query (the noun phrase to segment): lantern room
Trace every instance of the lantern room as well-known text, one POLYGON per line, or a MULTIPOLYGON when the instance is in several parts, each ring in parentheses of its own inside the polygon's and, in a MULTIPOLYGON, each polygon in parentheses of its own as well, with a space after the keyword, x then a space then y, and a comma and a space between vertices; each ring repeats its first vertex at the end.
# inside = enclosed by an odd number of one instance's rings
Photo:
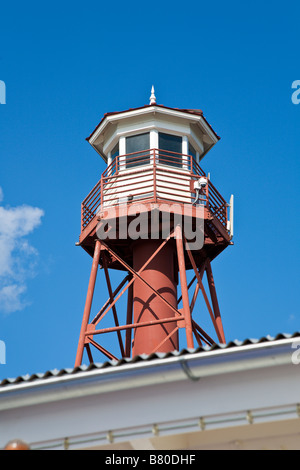
MULTIPOLYGON (((109 166, 116 156, 122 155, 126 156, 124 163, 125 168, 137 166, 144 160, 141 155, 137 155, 134 159, 130 159, 129 155, 139 152, 145 152, 150 149, 160 149, 172 152, 176 154, 192 155, 198 164, 215 143, 220 139, 205 119, 201 110, 172 108, 157 104, 153 87, 149 105, 125 111, 106 113, 100 123, 87 140, 109 166)), ((180 162, 175 160, 169 162, 171 166, 180 166, 180 162)))
POLYGON ((157 105, 153 86, 149 105, 125 111, 105 114, 102 120, 87 140, 107 164, 107 168, 104 174, 102 193, 102 203, 103 207, 130 201, 148 200, 152 199, 169 200, 181 203, 192 203, 193 197, 191 190, 191 172, 197 174, 197 167, 207 152, 215 145, 219 138, 205 119, 201 110, 180 109, 157 105), (155 175, 152 171, 155 166, 155 175))

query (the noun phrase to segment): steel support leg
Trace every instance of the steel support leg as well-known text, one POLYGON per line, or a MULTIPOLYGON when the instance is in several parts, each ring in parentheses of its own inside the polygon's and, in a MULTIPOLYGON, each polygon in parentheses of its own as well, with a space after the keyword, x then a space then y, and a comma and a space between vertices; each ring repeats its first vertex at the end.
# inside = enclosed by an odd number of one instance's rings
POLYGON ((192 322, 190 310, 188 291, 186 272, 183 243, 183 238, 181 226, 177 225, 175 231, 176 242, 178 262, 180 278, 182 296, 183 308, 183 312, 185 319, 185 325, 187 341, 187 347, 193 349, 194 347, 193 335, 192 322))
MULTIPOLYGON (((128 290, 127 309, 127 317, 126 321, 127 325, 132 323, 133 309, 133 284, 131 284, 128 290)), ((129 328, 126 332, 125 341, 125 357, 130 357, 131 351, 132 330, 129 328)))
POLYGON ((82 323, 79 340, 76 358, 75 363, 75 367, 80 366, 82 362, 83 354, 85 343, 85 334, 87 327, 89 319, 92 303, 95 285, 99 263, 101 248, 101 244, 99 240, 96 240, 95 246, 93 260, 89 282, 87 294, 82 323))
POLYGON ((214 312, 217 325, 221 336, 221 342, 225 344, 226 343, 225 338, 223 327, 217 296, 214 279, 212 271, 211 264, 209 260, 207 260, 206 265, 206 270, 208 283, 212 302, 214 312))

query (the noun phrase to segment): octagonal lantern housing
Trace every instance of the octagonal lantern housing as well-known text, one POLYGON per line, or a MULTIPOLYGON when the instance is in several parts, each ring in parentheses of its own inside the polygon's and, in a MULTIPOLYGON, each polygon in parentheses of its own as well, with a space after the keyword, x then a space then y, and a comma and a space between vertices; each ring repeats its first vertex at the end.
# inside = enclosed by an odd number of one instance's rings
POLYGON ((146 106, 125 111, 105 114, 100 123, 87 140, 107 164, 107 183, 103 189, 103 207, 123 202, 148 199, 153 197, 153 166, 156 167, 155 178, 156 197, 183 203, 191 203, 190 182, 190 174, 194 166, 198 164, 209 150, 215 145, 219 137, 208 123, 200 110, 179 109, 166 107, 155 103, 146 106))

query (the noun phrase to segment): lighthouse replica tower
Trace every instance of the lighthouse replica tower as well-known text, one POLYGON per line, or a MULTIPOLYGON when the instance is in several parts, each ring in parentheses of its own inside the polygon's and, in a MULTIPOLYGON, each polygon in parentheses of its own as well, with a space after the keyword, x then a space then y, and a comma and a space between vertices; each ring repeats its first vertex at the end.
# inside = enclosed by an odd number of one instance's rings
POLYGON ((191 349, 205 344, 226 343, 211 265, 212 260, 232 243, 233 229, 233 195, 228 204, 213 185, 200 166, 201 161, 209 150, 218 142, 219 138, 207 121, 201 110, 172 108, 157 104, 153 86, 149 105, 125 111, 107 113, 87 140, 105 162, 107 166, 99 181, 82 203, 81 210, 81 232, 78 244, 93 258, 77 351, 75 366, 81 366, 85 351, 90 362, 94 362, 94 355, 100 353, 111 360, 161 352, 166 353, 185 348, 191 349), (100 288, 108 300, 92 314, 92 306, 97 276, 101 277, 100 288), (203 328, 204 313, 210 317, 213 332, 210 336, 203 328), (196 301, 198 294, 203 296, 206 312, 196 310, 196 301), (117 286, 113 286, 113 274, 116 270, 124 274, 123 279, 117 286), (204 287, 204 275, 206 275, 208 289, 204 287), (102 340, 110 336, 109 346, 102 340), (192 273, 191 280, 187 280, 188 270, 192 273))

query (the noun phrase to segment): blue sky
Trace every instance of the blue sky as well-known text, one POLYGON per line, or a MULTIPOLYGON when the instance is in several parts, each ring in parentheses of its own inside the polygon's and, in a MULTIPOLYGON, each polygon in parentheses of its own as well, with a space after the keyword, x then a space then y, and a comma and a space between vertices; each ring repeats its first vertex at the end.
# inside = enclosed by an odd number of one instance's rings
MULTIPOLYGON (((105 113, 148 104, 152 84, 154 84, 158 104, 181 108, 199 108, 222 139, 202 162, 203 169, 211 174, 212 182, 226 199, 233 193, 235 197, 235 245, 226 249, 212 264, 227 341, 293 332, 300 329, 299 295, 299 138, 300 106, 292 103, 292 82, 299 79, 299 1, 246 3, 234 1, 140 2, 54 2, 6 2, 1 7, 0 54, 0 79, 6 83, 6 105, 0 105, 0 338, 6 344, 6 364, 0 364, 0 378, 74 366, 75 357, 92 258, 75 245, 80 232, 80 203, 99 179, 105 168, 101 159, 85 140, 105 113)), ((104 283, 100 276, 94 304, 95 309, 108 298, 104 283)))

